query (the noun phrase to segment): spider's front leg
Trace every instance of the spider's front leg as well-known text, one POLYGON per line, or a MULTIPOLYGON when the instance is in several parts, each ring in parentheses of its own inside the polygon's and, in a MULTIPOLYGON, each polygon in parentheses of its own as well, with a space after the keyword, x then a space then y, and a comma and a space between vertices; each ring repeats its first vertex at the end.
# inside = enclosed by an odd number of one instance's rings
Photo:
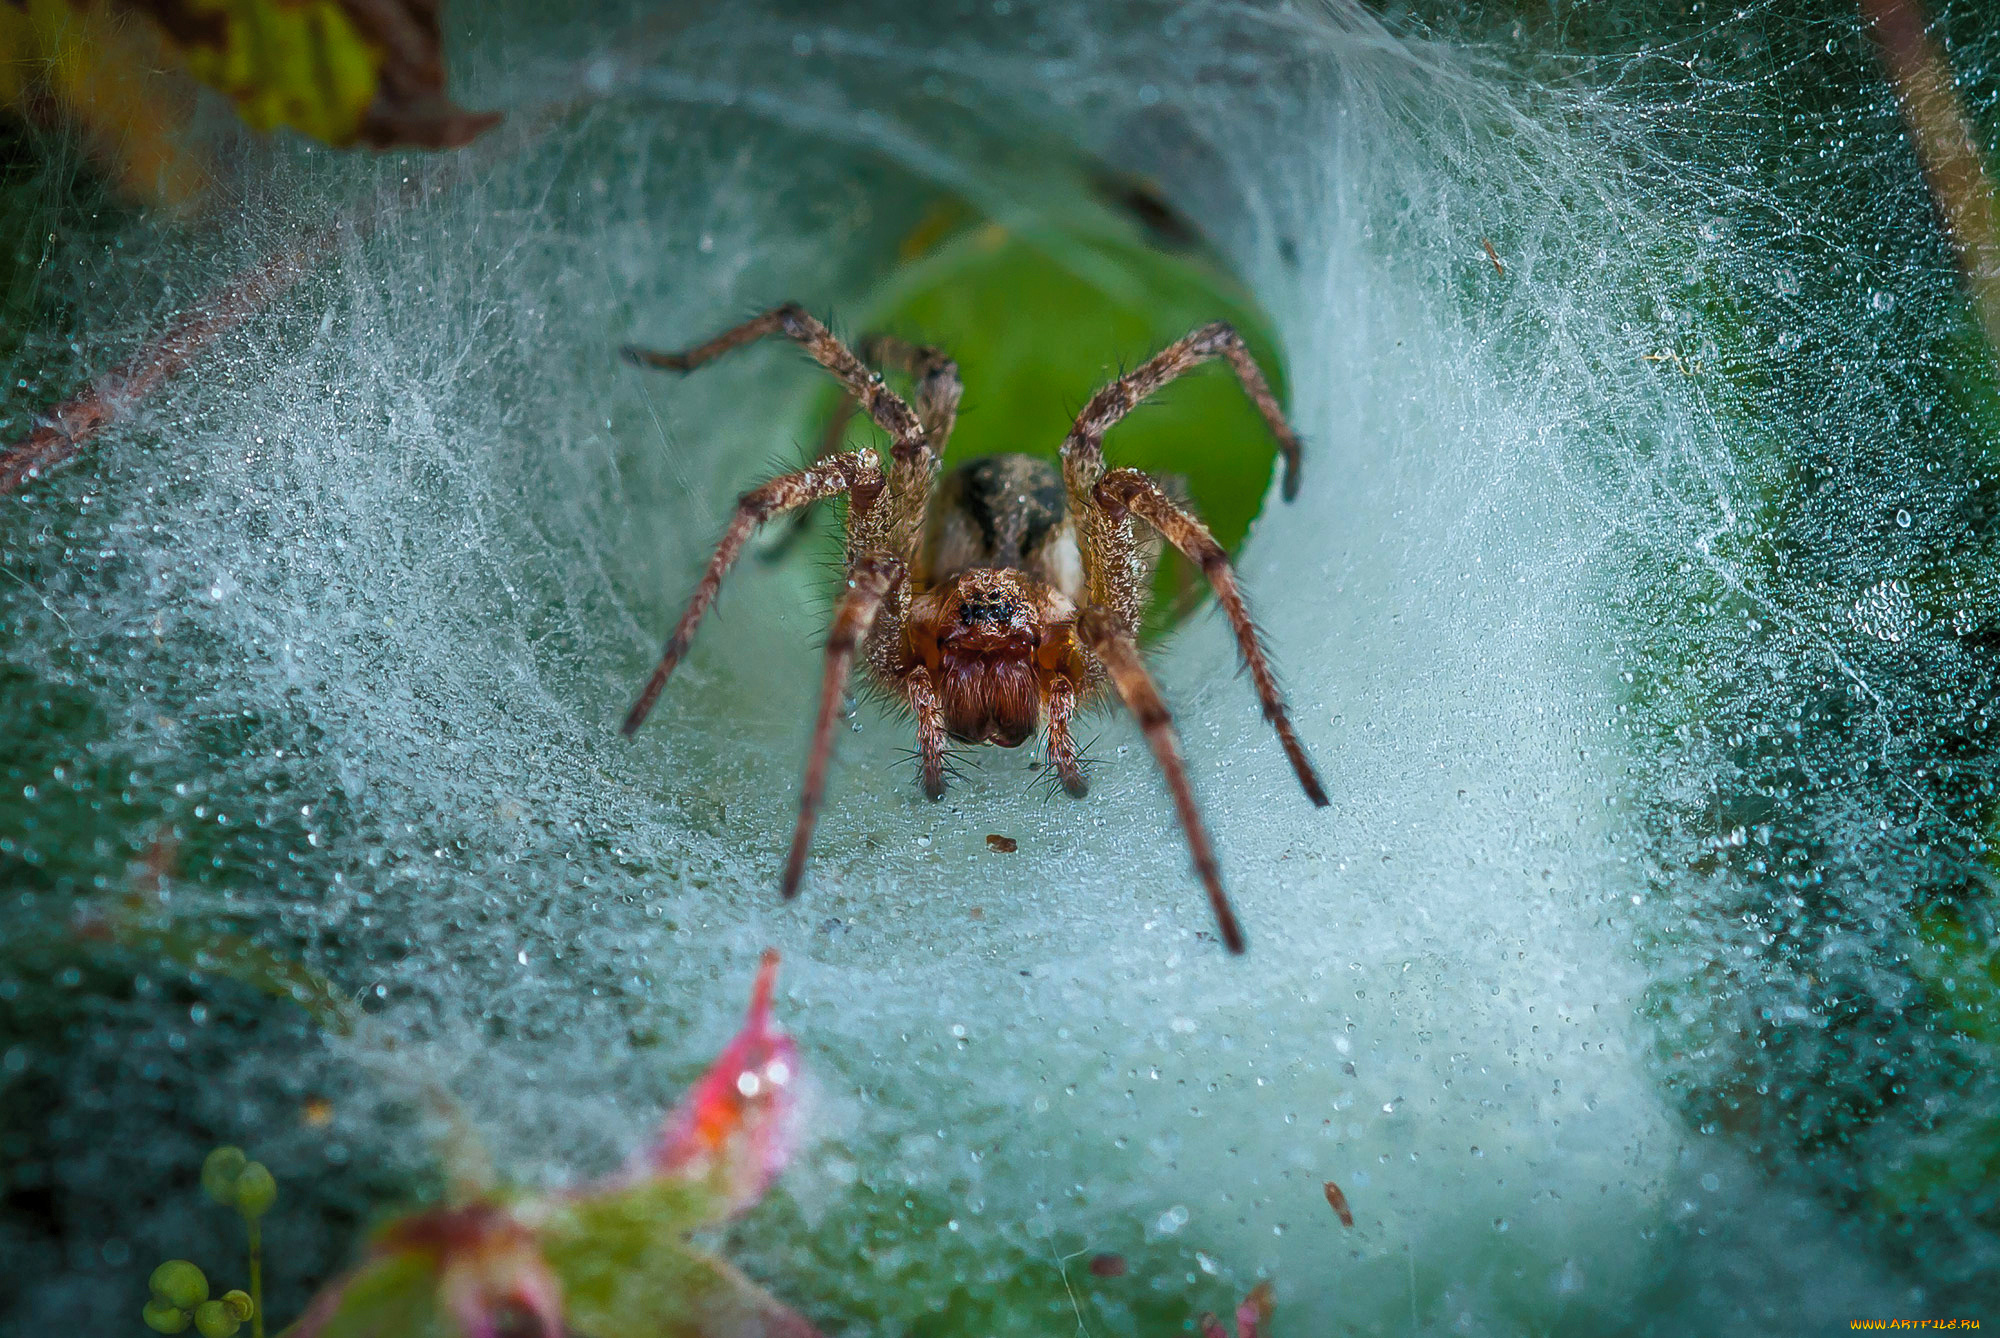
POLYGON ((861 554, 849 561, 847 587, 836 609, 825 649, 825 664, 819 707, 802 789, 800 809, 781 884, 782 895, 789 900, 797 894, 816 821, 823 799, 836 728, 855 656, 867 637, 886 598, 904 584, 908 565, 893 555, 878 552, 861 554))
POLYGON ((915 570, 925 511, 936 477, 939 454, 929 435, 932 418, 948 432, 958 401, 957 365, 936 350, 898 344, 885 350, 896 357, 904 349, 919 380, 919 397, 929 396, 925 417, 921 417, 828 328, 795 303, 785 303, 685 351, 663 352, 627 346, 623 355, 636 364, 686 372, 768 335, 789 337, 832 374, 891 441, 891 461, 882 504, 870 510, 868 527, 858 531, 850 515, 848 555, 877 550, 897 554, 915 570))
POLYGON ((1079 545, 1088 578, 1088 599, 1116 610, 1136 632, 1141 623, 1150 568, 1136 560, 1128 525, 1114 520, 1095 505, 1094 489, 1106 472, 1102 446, 1105 434, 1143 401, 1180 376, 1219 356, 1228 362, 1277 441, 1284 461, 1282 496, 1289 501, 1297 494, 1302 446, 1240 335, 1226 322, 1216 322, 1193 331, 1165 348, 1135 369, 1105 385, 1083 406, 1060 448, 1069 507, 1077 525, 1079 545))
MULTIPOLYGON (((956 361, 935 346, 912 344, 893 336, 876 334, 863 337, 860 355, 869 365, 906 374, 915 382, 915 409, 932 450, 941 457, 947 448, 964 391, 956 361)), ((854 405, 850 397, 843 402, 842 424, 854 405)), ((825 444, 829 453, 841 443, 831 438, 825 444)))
POLYGON ((898 460, 929 452, 924 426, 910 406, 885 385, 880 374, 873 371, 832 332, 797 303, 785 303, 687 350, 667 352, 627 346, 622 351, 627 360, 637 365, 689 372, 728 352, 770 335, 782 335, 798 343, 813 359, 828 370, 892 440, 894 457, 898 460))

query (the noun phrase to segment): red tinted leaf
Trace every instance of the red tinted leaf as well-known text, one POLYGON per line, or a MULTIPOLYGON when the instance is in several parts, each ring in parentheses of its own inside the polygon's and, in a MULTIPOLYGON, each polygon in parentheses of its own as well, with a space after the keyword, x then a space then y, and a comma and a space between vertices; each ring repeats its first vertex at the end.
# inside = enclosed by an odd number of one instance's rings
POLYGON ((1238 1306, 1235 1314, 1237 1338, 1259 1338, 1273 1311, 1273 1300, 1271 1284, 1267 1281, 1258 1284, 1238 1306))
POLYGON ((287 1338, 335 1338, 408 1329, 427 1312, 447 1314, 462 1338, 496 1338, 503 1332, 564 1338, 561 1287, 545 1261, 533 1231, 496 1203, 480 1202, 463 1207, 413 1214, 393 1222, 372 1243, 369 1260, 353 1273, 321 1292, 287 1338), (403 1323, 384 1326, 386 1316, 403 1316, 403 1323))
POLYGON ((790 1153, 793 1108, 792 1089, 799 1072, 796 1044, 772 1021, 772 998, 779 958, 774 949, 764 952, 745 1024, 668 1119, 657 1142, 632 1169, 633 1175, 658 1174, 707 1183, 724 1198, 730 1212, 739 1212, 757 1201, 780 1172, 790 1153))

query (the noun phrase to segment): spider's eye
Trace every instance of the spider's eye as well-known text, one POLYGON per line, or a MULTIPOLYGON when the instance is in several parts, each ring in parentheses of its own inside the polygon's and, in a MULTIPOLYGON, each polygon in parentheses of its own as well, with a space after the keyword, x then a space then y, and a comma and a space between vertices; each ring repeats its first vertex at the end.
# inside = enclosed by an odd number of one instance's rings
POLYGON ((960 605, 959 615, 961 622, 967 626, 998 625, 1010 624, 1014 619, 1015 607, 1010 601, 999 600, 973 601, 968 600, 960 605))

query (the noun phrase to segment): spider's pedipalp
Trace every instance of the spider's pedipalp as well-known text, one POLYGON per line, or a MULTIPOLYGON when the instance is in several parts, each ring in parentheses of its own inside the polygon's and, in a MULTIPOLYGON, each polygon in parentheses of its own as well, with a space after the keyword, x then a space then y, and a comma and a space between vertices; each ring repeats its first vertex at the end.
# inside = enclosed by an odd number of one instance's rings
POLYGON ((1120 696, 1138 722, 1165 779, 1186 836, 1194 866, 1207 891, 1222 939, 1231 953, 1242 954, 1246 943, 1223 887, 1213 847, 1196 804, 1171 716, 1142 660, 1132 632, 1115 611, 1096 605, 1083 611, 1075 623, 1078 637, 1104 668, 1120 696))
POLYGON ((1082 799, 1088 794, 1088 782, 1079 760, 1079 753, 1071 729, 1078 700, 1075 686, 1068 677, 1058 676, 1049 683, 1047 690, 1047 759, 1064 789, 1074 798, 1082 799))
POLYGON ((943 703, 933 679, 925 665, 914 665, 904 680, 904 685, 915 716, 921 779, 926 796, 933 801, 941 801, 946 793, 946 730, 943 703))
POLYGON ((629 738, 640 728, 685 652, 703 615, 712 604, 723 579, 753 532, 770 517, 830 497, 849 493, 853 507, 865 510, 884 487, 876 453, 863 450, 837 456, 801 471, 778 476, 743 494, 682 616, 668 640, 659 662, 620 729, 629 738))
POLYGON ((1118 469, 1105 474, 1093 491, 1097 504, 1113 517, 1135 514, 1201 569, 1231 625, 1243 664, 1252 678, 1266 721, 1273 727, 1306 795, 1318 807, 1330 803, 1322 784, 1297 735, 1256 626, 1247 611, 1226 553, 1198 518, 1174 502, 1149 477, 1134 469, 1118 469))
MULTIPOLYGON (((1059 793, 1066 798, 1070 796, 1063 776, 1054 765, 1045 759, 1035 767, 1035 784, 1045 804, 1053 805, 1059 793)), ((1096 743, 1094 737, 1091 743, 1078 747, 1075 765, 1087 784, 1092 772, 1101 764, 1101 760, 1090 755, 1088 749, 1096 743)))
POLYGON ((863 553, 850 562, 848 586, 839 603, 828 636, 819 709, 803 782, 799 814, 781 882, 782 896, 791 900, 798 892, 811 839, 823 798, 837 723, 855 656, 866 639, 886 596, 906 579, 907 567, 903 560, 887 553, 863 553))

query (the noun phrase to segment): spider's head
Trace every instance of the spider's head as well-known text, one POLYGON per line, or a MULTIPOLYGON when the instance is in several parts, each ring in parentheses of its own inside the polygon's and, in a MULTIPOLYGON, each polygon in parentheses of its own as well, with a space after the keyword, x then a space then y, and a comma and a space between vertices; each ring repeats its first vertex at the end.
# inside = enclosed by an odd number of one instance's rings
POLYGON ((936 677, 948 732, 959 740, 1014 748, 1035 735, 1041 721, 1043 675, 1060 660, 1064 669, 1074 652, 1068 635, 1067 600, 1016 569, 974 568, 963 571, 913 600, 909 621, 912 649, 936 677))

